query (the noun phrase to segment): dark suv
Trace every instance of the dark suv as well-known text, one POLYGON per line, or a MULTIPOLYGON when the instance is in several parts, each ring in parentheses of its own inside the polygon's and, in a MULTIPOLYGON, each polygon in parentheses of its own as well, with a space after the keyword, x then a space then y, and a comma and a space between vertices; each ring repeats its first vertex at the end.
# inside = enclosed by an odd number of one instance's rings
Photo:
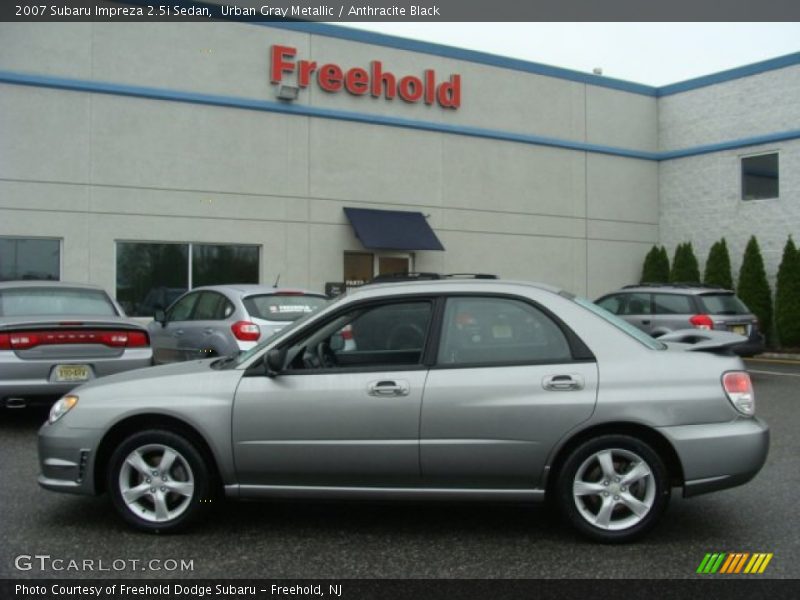
POLYGON ((628 286, 595 300, 597 304, 654 337, 676 330, 690 328, 723 330, 743 335, 749 339, 732 348, 739 356, 752 356, 764 351, 764 338, 757 319, 733 291, 710 286, 667 284, 642 284, 628 286))

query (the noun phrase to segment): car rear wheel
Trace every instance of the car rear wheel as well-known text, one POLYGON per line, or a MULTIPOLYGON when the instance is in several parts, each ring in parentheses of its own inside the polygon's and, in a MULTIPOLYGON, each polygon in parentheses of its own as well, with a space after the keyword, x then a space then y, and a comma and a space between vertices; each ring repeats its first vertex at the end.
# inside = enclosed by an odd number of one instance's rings
POLYGON ((140 529, 155 532, 173 532, 184 528, 197 519, 209 504, 211 487, 210 471, 206 462, 193 443, 181 435, 168 431, 153 430, 135 434, 124 440, 114 451, 109 462, 108 478, 110 495, 115 508, 125 521, 140 529))
POLYGON ((609 543, 624 543, 638 538, 655 524, 667 506, 671 492, 667 470, 658 454, 647 444, 636 438, 620 435, 607 435, 589 441, 576 448, 567 458, 560 472, 557 487, 560 508, 566 518, 578 531, 594 540, 609 543))

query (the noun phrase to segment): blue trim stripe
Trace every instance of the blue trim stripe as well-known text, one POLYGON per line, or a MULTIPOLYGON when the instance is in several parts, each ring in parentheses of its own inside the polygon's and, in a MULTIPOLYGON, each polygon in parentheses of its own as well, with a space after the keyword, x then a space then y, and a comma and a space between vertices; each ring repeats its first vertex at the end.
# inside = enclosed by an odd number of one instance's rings
POLYGON ((657 96, 662 97, 672 95, 755 75, 773 70, 785 68, 800 64, 800 52, 782 56, 716 73, 664 86, 657 89, 657 96))
POLYGON ((338 120, 467 136, 551 147, 652 161, 671 160, 738 148, 796 139, 800 138, 800 130, 793 130, 664 152, 649 152, 507 131, 456 125, 369 114, 229 96, 180 91, 160 88, 126 85, 104 82, 49 76, 25 74, 0 70, 0 83, 73 91, 94 93, 242 109, 338 120))
POLYGON ((532 135, 467 126, 462 126, 329 109, 236 97, 173 90, 48 76, 22 74, 0 70, 0 83, 133 97, 253 110, 388 126, 524 143, 648 160, 657 160, 657 155, 653 153, 532 135))

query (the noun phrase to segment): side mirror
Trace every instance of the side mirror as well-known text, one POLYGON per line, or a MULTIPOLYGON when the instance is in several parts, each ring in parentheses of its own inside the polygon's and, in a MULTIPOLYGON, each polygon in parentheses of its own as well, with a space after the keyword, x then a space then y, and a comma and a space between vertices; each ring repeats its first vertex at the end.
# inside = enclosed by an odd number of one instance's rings
POLYGON ((274 348, 268 351, 265 358, 266 375, 269 377, 273 377, 279 374, 284 368, 287 353, 287 349, 285 348, 274 348))
POLYGON ((329 344, 330 349, 334 352, 339 352, 343 350, 345 346, 345 342, 344 338, 339 332, 331 336, 329 344))
POLYGON ((166 317, 165 312, 163 309, 159 308, 155 310, 154 315, 154 320, 160 323, 163 327, 166 323, 166 317))

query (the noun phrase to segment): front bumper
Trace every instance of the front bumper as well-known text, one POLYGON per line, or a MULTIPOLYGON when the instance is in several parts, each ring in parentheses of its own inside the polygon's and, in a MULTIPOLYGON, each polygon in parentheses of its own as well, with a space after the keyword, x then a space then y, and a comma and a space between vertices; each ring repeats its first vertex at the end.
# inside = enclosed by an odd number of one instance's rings
POLYGON ((760 471, 766 460, 769 447, 769 427, 759 418, 739 418, 731 422, 697 425, 678 426, 659 428, 660 432, 669 440, 676 451, 683 467, 684 477, 684 496, 688 497, 741 485, 749 481, 760 471))
POLYGON ((52 425, 46 423, 39 429, 38 444, 40 471, 38 482, 41 487, 48 490, 79 494, 92 495, 96 494, 94 476, 96 451, 100 438, 100 431, 91 429, 72 429, 57 422, 52 425))

